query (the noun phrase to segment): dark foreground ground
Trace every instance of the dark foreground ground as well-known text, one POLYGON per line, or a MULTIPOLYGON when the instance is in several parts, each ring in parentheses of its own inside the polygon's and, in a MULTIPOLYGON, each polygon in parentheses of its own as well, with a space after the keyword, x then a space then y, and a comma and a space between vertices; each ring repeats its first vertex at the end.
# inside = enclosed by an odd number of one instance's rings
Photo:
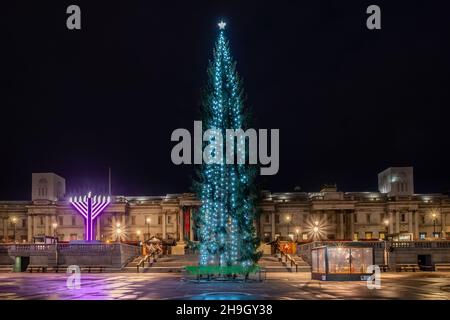
POLYGON ((65 274, 8 273, 0 274, 0 299, 96 299, 100 300, 109 299, 450 299, 450 273, 419 272, 417 273, 383 273, 381 281, 381 289, 368 289, 365 282, 323 282, 311 280, 309 273, 268 273, 266 281, 249 283, 233 282, 222 283, 218 282, 198 283, 184 280, 182 276, 178 274, 157 273, 149 274, 116 273, 106 274, 81 274, 81 289, 69 289, 66 284, 68 279, 65 274))

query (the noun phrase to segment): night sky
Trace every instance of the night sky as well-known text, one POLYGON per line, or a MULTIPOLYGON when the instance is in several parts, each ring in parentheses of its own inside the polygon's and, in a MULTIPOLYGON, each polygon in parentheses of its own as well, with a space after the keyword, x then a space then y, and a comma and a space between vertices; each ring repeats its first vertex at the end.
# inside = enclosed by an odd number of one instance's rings
POLYGON ((200 120, 199 108, 201 89, 206 80, 206 70, 218 30, 216 24, 221 19, 225 20, 237 68, 244 81, 248 104, 253 110, 255 126, 259 128, 280 128, 280 169, 277 175, 260 179, 262 188, 278 191, 291 191, 298 185, 304 191, 318 191, 323 183, 336 183, 340 191, 377 191, 377 173, 389 166, 415 166, 415 192, 440 192, 450 189, 449 123, 450 92, 450 21, 445 1, 223 1, 61 1, 12 1, 1 6, 1 81, 0 100, 1 120, 0 131, 1 157, 0 200, 26 200, 30 198, 31 172, 54 172, 66 178, 68 193, 107 190, 108 166, 112 167, 113 195, 157 195, 190 191, 193 167, 172 165, 170 153, 174 143, 170 141, 171 132, 178 127, 193 130, 193 120, 200 120), (73 32, 66 28, 66 7, 71 4, 80 5, 82 13, 82 30, 73 32), (366 28, 366 7, 371 4, 380 5, 382 14, 382 29, 371 31, 366 28))

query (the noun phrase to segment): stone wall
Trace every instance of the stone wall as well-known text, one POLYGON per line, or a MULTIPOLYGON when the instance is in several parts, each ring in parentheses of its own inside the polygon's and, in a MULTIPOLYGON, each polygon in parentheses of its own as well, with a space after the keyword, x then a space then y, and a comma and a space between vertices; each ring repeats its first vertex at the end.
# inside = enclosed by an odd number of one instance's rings
POLYGON ((25 257, 30 257, 30 264, 35 265, 45 265, 52 267, 59 265, 70 265, 89 266, 100 265, 115 269, 120 269, 129 261, 139 254, 139 247, 123 244, 50 244, 20 244, 18 245, 0 245, 0 265, 4 265, 13 264, 16 256, 25 257))

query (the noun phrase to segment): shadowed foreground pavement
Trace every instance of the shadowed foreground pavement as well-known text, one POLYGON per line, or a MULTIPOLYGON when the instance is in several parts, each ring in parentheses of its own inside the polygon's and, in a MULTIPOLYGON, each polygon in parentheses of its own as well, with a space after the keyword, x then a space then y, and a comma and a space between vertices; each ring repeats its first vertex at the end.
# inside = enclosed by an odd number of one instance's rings
POLYGON ((52 274, 8 273, 0 274, 0 299, 59 299, 63 300, 78 299, 192 299, 343 299, 450 299, 450 273, 422 272, 414 273, 382 273, 381 289, 368 289, 365 282, 323 282, 311 280, 309 273, 269 273, 265 282, 259 283, 255 282, 247 283, 237 282, 233 283, 229 282, 225 283, 218 282, 200 283, 185 281, 181 275, 156 273, 152 274, 115 273, 111 274, 81 274, 81 289, 68 289, 66 285, 67 278, 66 274, 52 274))

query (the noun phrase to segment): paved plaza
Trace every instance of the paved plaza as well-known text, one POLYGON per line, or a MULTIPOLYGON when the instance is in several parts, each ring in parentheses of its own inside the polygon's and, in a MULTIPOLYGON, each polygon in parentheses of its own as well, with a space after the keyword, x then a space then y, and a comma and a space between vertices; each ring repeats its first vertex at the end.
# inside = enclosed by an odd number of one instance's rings
POLYGON ((322 282, 310 279, 310 273, 268 273, 265 282, 204 282, 200 283, 187 281, 179 274, 148 273, 144 274, 120 273, 98 274, 81 274, 81 289, 68 289, 66 285, 67 279, 66 274, 6 273, 0 274, 0 299, 58 299, 62 300, 83 299, 96 299, 100 300, 111 299, 218 299, 441 299, 450 299, 450 273, 425 272, 415 273, 382 273, 381 289, 368 289, 365 282, 322 282))

